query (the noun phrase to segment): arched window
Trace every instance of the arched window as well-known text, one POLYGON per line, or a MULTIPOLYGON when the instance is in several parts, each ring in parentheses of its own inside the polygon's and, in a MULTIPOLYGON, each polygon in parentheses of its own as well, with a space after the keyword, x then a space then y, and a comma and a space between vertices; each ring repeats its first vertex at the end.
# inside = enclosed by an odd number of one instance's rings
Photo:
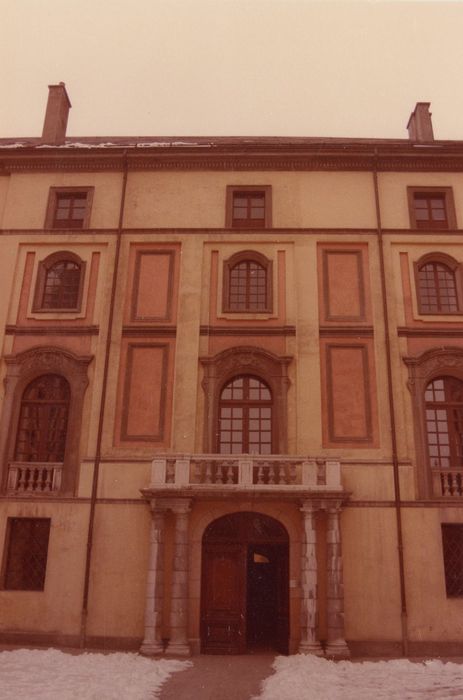
POLYGON ((248 375, 242 375, 234 378, 225 385, 220 393, 218 421, 218 452, 222 454, 237 454, 241 453, 258 454, 272 454, 272 417, 273 401, 270 389, 261 379, 248 375))
POLYGON ((70 390, 68 382, 61 375, 47 374, 39 377, 30 383, 26 388, 22 397, 17 434, 14 460, 20 462, 64 462, 65 449, 70 397, 70 390))
POLYGON ((223 306, 225 312, 237 312, 248 313, 271 312, 272 308, 272 264, 264 255, 251 251, 245 251, 233 256, 224 262, 224 283, 223 306))
POLYGON ((463 381, 450 376, 442 376, 434 379, 428 383, 425 391, 426 429, 430 468, 443 470, 463 467, 463 381))
POLYGON ((428 314, 457 313, 460 309, 460 295, 457 274, 458 263, 448 256, 427 256, 416 264, 417 295, 420 313, 428 314))
POLYGON ((80 311, 85 264, 78 256, 69 252, 59 252, 51 255, 39 264, 34 307, 34 311, 80 311))

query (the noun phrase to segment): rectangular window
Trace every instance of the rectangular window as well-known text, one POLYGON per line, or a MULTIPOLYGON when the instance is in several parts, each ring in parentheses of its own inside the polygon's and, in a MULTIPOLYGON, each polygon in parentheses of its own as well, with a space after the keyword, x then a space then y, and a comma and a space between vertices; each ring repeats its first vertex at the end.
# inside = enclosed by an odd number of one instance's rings
POLYGON ((53 186, 50 191, 45 224, 45 228, 54 229, 84 229, 89 227, 90 213, 94 187, 59 188, 53 186))
POLYGON ((50 527, 51 520, 47 518, 8 518, 6 552, 4 567, 3 588, 7 590, 32 590, 39 591, 44 589, 50 527))
POLYGON ((226 226, 229 228, 243 228, 250 229, 269 228, 271 225, 271 186, 227 186, 227 192, 226 215, 226 226))
POLYGON ((448 187, 441 188, 423 187, 408 187, 408 196, 411 227, 417 229, 435 230, 438 229, 453 229, 457 228, 452 188, 448 187))
POLYGON ((442 533, 443 549, 444 565, 447 597, 463 597, 463 524, 442 524, 442 533))

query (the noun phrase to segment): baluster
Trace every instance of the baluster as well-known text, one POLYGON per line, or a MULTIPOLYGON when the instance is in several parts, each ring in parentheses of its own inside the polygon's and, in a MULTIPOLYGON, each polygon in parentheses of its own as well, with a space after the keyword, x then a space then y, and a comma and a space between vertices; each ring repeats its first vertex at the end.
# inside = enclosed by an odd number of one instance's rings
POLYGON ((278 483, 281 484, 286 484, 289 482, 288 481, 286 477, 286 472, 284 464, 280 464, 278 472, 278 483))
POLYGON ((268 468, 268 484, 272 484, 271 485, 275 484, 275 469, 272 464, 268 468))
POLYGON ((451 495, 449 487, 449 475, 446 473, 441 474, 441 475, 443 486, 443 496, 447 496, 451 495))
POLYGON ((257 475, 257 484, 264 484, 263 474, 264 472, 263 467, 260 463, 258 468, 257 475))
POLYGON ((224 467, 223 463, 218 463, 216 466, 216 472, 215 483, 218 484, 223 484, 224 482, 224 467))
POLYGON ((167 464, 166 483, 174 483, 175 479, 175 464, 171 461, 170 460, 167 464))
POLYGON ((195 461, 194 466, 194 472, 193 470, 195 483, 201 483, 201 464, 199 461, 195 461))
POLYGON ((227 484, 233 484, 234 482, 233 473, 234 475, 232 463, 231 465, 230 463, 227 470, 227 484))
POLYGON ((19 468, 19 476, 17 484, 17 490, 20 491, 25 491, 26 489, 26 473, 28 471, 24 468, 19 468))
POLYGON ((52 491, 53 473, 54 469, 47 469, 45 473, 45 477, 44 490, 47 491, 52 491))
POLYGON ((297 472, 296 465, 295 463, 291 463, 289 467, 289 483, 293 485, 296 484, 297 480, 297 472))
POLYGON ((213 483, 212 482, 212 474, 211 463, 207 461, 206 465, 204 483, 209 484, 213 483))
POLYGON ((459 472, 456 476, 456 490, 458 495, 461 496, 462 494, 462 474, 460 473, 459 472))

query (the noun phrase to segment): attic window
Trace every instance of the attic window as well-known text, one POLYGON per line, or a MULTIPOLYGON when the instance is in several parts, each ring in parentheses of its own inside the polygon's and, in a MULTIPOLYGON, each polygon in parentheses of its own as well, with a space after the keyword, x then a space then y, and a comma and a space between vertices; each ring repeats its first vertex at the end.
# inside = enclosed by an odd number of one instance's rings
POLYGON ((452 188, 408 187, 408 196, 411 227, 416 229, 433 230, 444 230, 457 228, 452 188))
POLYGON ((254 229, 269 228, 271 225, 271 186, 228 186, 227 191, 226 224, 227 228, 237 228, 254 229))
POLYGON ((45 224, 45 228, 52 229, 85 229, 89 227, 91 207, 93 196, 93 187, 62 188, 52 187, 50 191, 45 224))

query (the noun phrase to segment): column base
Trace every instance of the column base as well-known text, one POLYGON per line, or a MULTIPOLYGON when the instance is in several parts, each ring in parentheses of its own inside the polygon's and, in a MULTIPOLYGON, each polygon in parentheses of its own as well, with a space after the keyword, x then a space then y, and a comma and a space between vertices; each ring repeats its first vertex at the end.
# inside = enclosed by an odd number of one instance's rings
POLYGON ((350 651, 344 639, 337 639, 327 643, 325 649, 325 655, 327 658, 338 659, 345 659, 350 658, 350 651))
POLYGON ((322 657, 324 656, 324 652, 322 647, 320 643, 316 641, 315 642, 303 641, 299 644, 298 653, 303 654, 309 654, 322 657))
POLYGON ((166 649, 166 655, 179 656, 191 656, 191 651, 188 642, 173 642, 169 643, 166 649))
POLYGON ((154 641, 156 642, 143 642, 140 648, 139 653, 144 656, 156 656, 164 654, 164 648, 162 643, 154 641))

